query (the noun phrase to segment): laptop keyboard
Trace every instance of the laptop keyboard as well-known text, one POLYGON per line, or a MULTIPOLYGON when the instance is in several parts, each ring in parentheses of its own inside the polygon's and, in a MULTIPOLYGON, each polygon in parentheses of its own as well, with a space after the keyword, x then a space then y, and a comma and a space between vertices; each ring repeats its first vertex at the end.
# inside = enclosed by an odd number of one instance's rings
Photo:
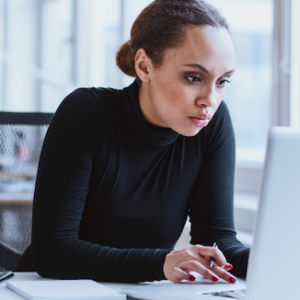
POLYGON ((222 297, 234 299, 245 299, 246 294, 245 293, 246 289, 240 289, 242 290, 238 290, 224 291, 216 292, 204 293, 203 295, 219 296, 222 297))

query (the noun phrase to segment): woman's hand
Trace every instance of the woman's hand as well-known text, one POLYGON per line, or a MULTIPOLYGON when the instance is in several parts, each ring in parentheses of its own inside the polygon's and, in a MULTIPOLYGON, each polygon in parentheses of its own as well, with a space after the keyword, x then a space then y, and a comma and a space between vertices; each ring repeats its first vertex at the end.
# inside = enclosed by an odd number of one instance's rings
POLYGON ((209 279, 214 282, 216 282, 221 278, 231 283, 235 283, 236 279, 233 275, 225 270, 230 270, 233 268, 231 264, 227 263, 225 258, 222 252, 217 248, 201 246, 202 245, 196 245, 183 249, 170 252, 166 257, 163 267, 164 274, 167 279, 176 283, 180 282, 183 280, 194 281, 195 277, 189 273, 194 271, 209 279), (216 259, 213 267, 210 267, 210 259, 212 258, 216 259))

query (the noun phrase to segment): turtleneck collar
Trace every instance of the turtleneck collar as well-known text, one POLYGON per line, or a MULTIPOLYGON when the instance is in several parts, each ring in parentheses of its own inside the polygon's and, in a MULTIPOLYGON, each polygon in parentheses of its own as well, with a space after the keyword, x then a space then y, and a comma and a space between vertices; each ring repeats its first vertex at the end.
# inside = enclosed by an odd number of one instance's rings
POLYGON ((166 146, 174 142, 178 138, 179 134, 171 129, 157 126, 150 123, 145 119, 141 110, 139 102, 139 85, 136 79, 130 86, 126 88, 127 90, 127 102, 124 106, 129 108, 127 111, 129 120, 135 128, 143 140, 150 143, 162 146, 166 146))

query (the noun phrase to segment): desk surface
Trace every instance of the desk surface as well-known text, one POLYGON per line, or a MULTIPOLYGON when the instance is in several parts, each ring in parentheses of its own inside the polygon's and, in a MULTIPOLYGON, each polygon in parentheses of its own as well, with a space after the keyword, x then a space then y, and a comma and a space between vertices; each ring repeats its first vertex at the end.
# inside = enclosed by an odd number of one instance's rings
MULTIPOLYGON (((47 280, 52 280, 50 279, 40 277, 37 273, 33 272, 14 272, 15 276, 8 280, 10 281, 21 280, 28 281, 32 281, 32 280, 36 281, 47 280)), ((23 300, 27 298, 25 298, 19 295, 7 288, 6 289, 6 284, 7 280, 3 282, 0 282, 0 299, 3 300, 23 300)), ((128 286, 132 286, 132 284, 123 284, 109 283, 105 283, 105 285, 118 291, 121 291, 122 288, 128 286)))
MULTIPOLYGON (((24 281, 30 281, 53 280, 51 279, 43 278, 39 276, 36 272, 15 272, 15 276, 12 278, 8 280, 11 281, 19 280, 24 281)), ((24 300, 25 298, 17 294, 11 290, 7 288, 6 289, 6 284, 7 280, 3 282, 0 282, 0 299, 3 300, 24 300)), ((115 283, 102 283, 105 285, 120 292, 122 291, 122 288, 137 286, 137 284, 115 283)), ((163 281, 154 283, 155 284, 159 284, 170 283, 169 281, 163 281)), ((216 299, 215 297, 205 296, 207 300, 212 299, 216 299)), ((240 284, 244 285, 244 281, 240 280, 238 280, 240 284)), ((165 300, 163 296, 161 300, 165 300)), ((128 300, 132 298, 127 298, 128 300)), ((220 297, 217 298, 221 299, 220 297)))

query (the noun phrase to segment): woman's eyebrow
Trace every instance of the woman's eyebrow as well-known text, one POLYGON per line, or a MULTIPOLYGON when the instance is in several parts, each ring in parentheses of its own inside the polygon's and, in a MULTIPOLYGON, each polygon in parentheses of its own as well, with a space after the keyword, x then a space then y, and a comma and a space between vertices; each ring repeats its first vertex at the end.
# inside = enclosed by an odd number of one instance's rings
MULTIPOLYGON (((196 67, 203 71, 204 72, 208 74, 209 74, 209 71, 203 66, 199 64, 187 64, 184 66, 196 67)), ((233 69, 227 72, 222 75, 223 76, 227 75, 227 76, 231 75, 236 71, 233 69)))
POLYGON ((206 73, 210 74, 209 73, 209 71, 203 66, 199 64, 187 64, 184 66, 196 67, 200 69, 206 73))
POLYGON ((234 69, 231 70, 225 73, 224 74, 223 76, 227 75, 228 76, 232 75, 235 71, 234 69))

